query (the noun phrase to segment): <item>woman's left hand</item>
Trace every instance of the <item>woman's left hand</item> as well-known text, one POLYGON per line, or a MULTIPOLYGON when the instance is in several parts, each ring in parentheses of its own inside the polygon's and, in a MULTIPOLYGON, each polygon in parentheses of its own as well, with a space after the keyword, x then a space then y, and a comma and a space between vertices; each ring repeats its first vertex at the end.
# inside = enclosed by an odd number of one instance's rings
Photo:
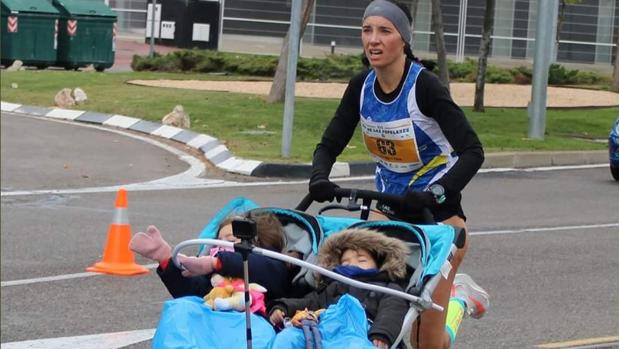
POLYGON ((402 209, 406 212, 413 213, 417 213, 421 212, 425 208, 432 208, 438 205, 433 194, 426 191, 422 192, 412 191, 408 191, 405 195, 402 209))

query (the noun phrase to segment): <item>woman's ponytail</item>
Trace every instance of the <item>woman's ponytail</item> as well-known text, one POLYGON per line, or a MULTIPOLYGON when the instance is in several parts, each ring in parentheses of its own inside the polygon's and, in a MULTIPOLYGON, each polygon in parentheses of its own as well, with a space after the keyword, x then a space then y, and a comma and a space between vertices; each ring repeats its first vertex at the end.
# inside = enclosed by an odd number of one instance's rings
POLYGON ((405 43, 404 48, 404 52, 407 58, 411 60, 412 62, 420 64, 424 66, 427 70, 432 71, 433 71, 436 66, 437 66, 436 62, 429 60, 422 60, 415 56, 412 52, 411 46, 407 43, 405 43))

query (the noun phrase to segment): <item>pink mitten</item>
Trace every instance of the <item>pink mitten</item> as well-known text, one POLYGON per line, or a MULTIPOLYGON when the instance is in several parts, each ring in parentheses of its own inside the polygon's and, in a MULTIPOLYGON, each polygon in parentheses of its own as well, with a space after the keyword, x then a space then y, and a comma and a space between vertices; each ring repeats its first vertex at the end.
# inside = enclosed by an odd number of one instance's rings
POLYGON ((215 257, 207 256, 202 256, 198 257, 192 256, 187 256, 180 254, 177 257, 178 262, 186 269, 181 274, 186 277, 201 275, 206 275, 210 274, 214 271, 214 267, 215 257))
POLYGON ((167 242, 162 237, 160 232, 156 227, 151 225, 147 228, 146 232, 139 232, 133 236, 129 244, 129 249, 146 258, 160 262, 169 259, 171 256, 171 248, 167 242))

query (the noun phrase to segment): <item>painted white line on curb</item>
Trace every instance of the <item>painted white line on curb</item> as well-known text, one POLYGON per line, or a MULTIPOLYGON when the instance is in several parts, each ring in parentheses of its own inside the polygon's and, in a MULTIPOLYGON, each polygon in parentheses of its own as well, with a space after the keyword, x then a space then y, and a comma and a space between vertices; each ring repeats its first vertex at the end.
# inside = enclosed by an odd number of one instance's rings
POLYGON ((162 125, 162 126, 152 132, 151 131, 151 135, 161 136, 162 137, 170 139, 171 138, 183 131, 184 130, 180 128, 167 125, 162 125))
POLYGON ((22 106, 19 104, 17 104, 5 102, 0 102, 0 110, 2 111, 6 111, 11 112, 17 109, 22 106))
POLYGON ((217 139, 207 135, 201 134, 200 134, 187 143, 187 145, 193 148, 198 149, 208 143, 213 141, 217 141, 217 139))
POLYGON ((209 160, 222 153, 225 153, 229 151, 225 145, 218 145, 218 146, 212 149, 205 153, 206 158, 209 159, 209 160))
POLYGON ((244 160, 240 165, 235 168, 235 171, 238 173, 244 174, 249 176, 261 163, 260 161, 252 160, 244 160))
POLYGON ((69 348, 92 349, 115 349, 125 347, 129 345, 149 340, 154 336, 155 329, 143 329, 145 330, 128 331, 88 335, 69 337, 64 337, 40 339, 5 343, 1 344, 2 349, 60 349, 69 348))
POLYGON ((44 116, 57 119, 71 120, 75 119, 84 113, 86 112, 84 111, 58 108, 49 112, 44 116))
POLYGON ((332 177, 346 177, 350 176, 350 167, 348 163, 339 162, 335 162, 332 168, 329 176, 332 177))
POLYGON ((141 120, 137 118, 120 115, 114 115, 109 119, 103 122, 103 125, 112 126, 123 128, 127 129, 128 128, 140 121, 141 120))

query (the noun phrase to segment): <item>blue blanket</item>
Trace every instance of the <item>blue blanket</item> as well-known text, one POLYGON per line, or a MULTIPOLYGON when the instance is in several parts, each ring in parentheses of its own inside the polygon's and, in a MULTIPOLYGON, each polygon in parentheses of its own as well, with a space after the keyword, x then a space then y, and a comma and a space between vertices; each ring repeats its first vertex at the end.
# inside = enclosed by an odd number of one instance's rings
MULTIPOLYGON (((196 296, 190 296, 165 301, 161 317, 152 342, 152 349, 204 349, 208 348, 217 349, 246 348, 246 333, 245 313, 213 311, 204 305, 204 300, 196 296)), ((268 321, 262 317, 252 314, 251 316, 253 348, 258 349, 269 349, 275 336, 275 331, 268 321)))
MULTIPOLYGON (((165 302, 161 318, 152 342, 152 349, 178 349, 182 348, 201 349, 219 349, 246 348, 245 327, 245 314, 240 312, 227 312, 213 311, 203 305, 203 300, 198 297, 192 296, 173 299, 165 302)), ((340 298, 338 303, 331 306, 321 315, 319 329, 322 340, 322 349, 350 348, 367 349, 375 348, 367 338, 368 325, 365 313, 359 302, 351 296, 345 295, 340 298)), ((305 349, 305 339, 302 329, 291 327, 286 329, 276 335, 274 330, 267 320, 262 317, 252 314, 251 319, 252 329, 253 349, 305 349)))
MULTIPOLYGON (((367 349, 375 348, 367 337, 368 327, 368 323, 365 312, 357 299, 349 295, 345 295, 340 298, 337 304, 332 305, 324 312, 320 315, 319 330, 322 339, 321 343, 323 349, 339 349, 344 348, 367 349)), ((305 337, 301 329, 294 327, 288 327, 277 335, 272 345, 272 349, 305 349, 305 337)))

